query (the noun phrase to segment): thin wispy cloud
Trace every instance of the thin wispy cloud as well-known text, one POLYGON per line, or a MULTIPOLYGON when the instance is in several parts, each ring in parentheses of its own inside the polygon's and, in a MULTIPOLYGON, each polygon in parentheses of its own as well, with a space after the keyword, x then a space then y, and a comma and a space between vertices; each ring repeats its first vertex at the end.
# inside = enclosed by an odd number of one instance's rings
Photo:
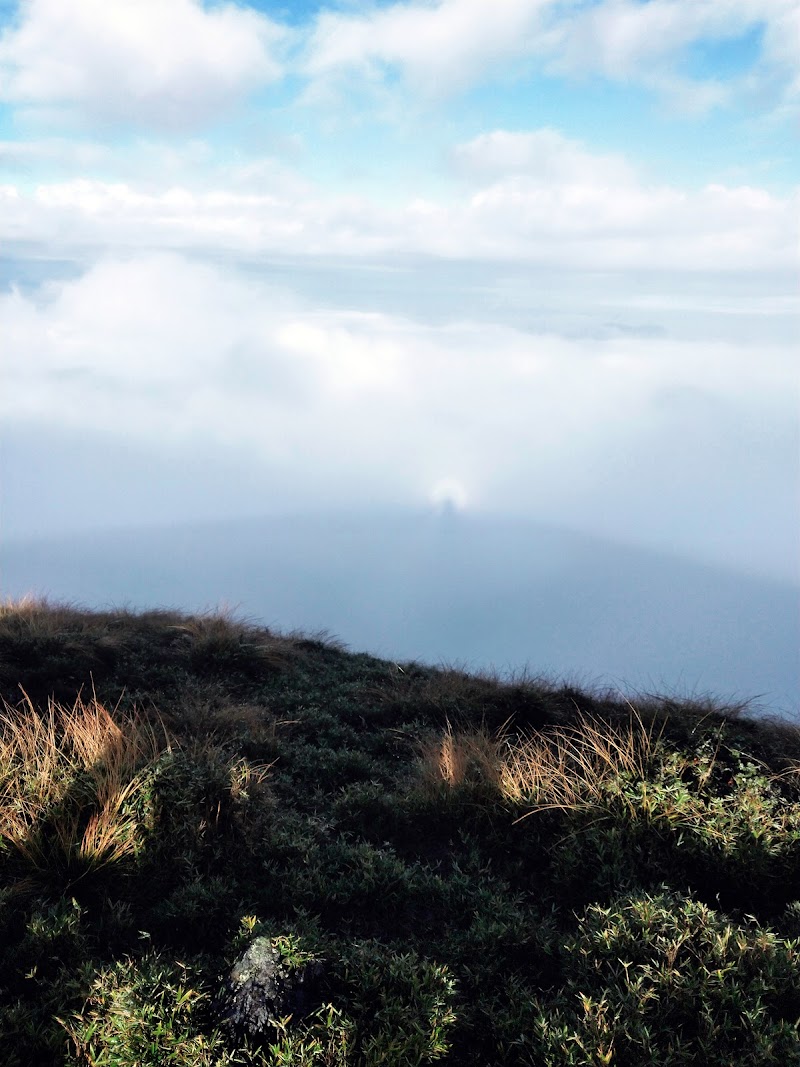
POLYGON ((347 76, 379 83, 388 72, 399 73, 411 88, 435 95, 460 91, 485 79, 508 76, 508 64, 518 79, 538 68, 550 74, 584 78, 597 75, 612 82, 652 89, 683 111, 698 113, 729 104, 737 97, 771 89, 779 102, 796 102, 799 55, 797 6, 792 0, 701 0, 688 4, 680 0, 606 0, 600 3, 564 3, 559 0, 509 0, 497 9, 476 0, 443 0, 431 4, 419 1, 376 6, 365 12, 321 12, 308 45, 304 70, 315 80, 347 76), (732 71, 702 70, 697 55, 721 42, 740 48, 739 64, 732 71))

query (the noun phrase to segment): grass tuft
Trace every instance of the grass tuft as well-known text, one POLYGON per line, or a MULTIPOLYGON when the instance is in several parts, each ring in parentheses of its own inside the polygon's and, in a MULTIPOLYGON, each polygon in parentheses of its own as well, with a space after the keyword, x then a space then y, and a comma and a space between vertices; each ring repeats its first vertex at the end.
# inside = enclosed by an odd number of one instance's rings
POLYGON ((142 843, 143 820, 139 805, 150 767, 169 746, 166 736, 138 715, 115 716, 95 698, 86 701, 79 695, 69 709, 50 701, 45 714, 40 714, 27 696, 16 708, 5 703, 0 719, 0 840, 24 862, 30 876, 40 880, 63 878, 65 890, 90 873, 135 856, 142 843))
POLYGON ((429 737, 419 742, 417 747, 423 783, 428 790, 438 788, 442 784, 451 789, 481 783, 500 788, 503 771, 502 757, 505 745, 502 732, 494 737, 484 725, 462 727, 456 731, 448 720, 444 733, 438 737, 429 737))
POLYGON ((502 795, 512 802, 530 807, 533 811, 552 808, 570 810, 595 807, 603 803, 609 787, 622 780, 642 781, 646 778, 660 739, 654 723, 647 726, 632 708, 629 721, 619 724, 605 722, 580 714, 574 726, 560 727, 507 744, 501 751, 501 767, 497 775, 502 795))

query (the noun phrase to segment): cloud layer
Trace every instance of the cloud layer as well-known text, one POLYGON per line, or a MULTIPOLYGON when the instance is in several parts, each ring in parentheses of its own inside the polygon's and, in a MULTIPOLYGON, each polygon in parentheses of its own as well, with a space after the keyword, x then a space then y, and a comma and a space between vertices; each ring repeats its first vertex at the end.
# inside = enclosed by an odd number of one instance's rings
MULTIPOLYGON (((256 174, 257 192, 230 181, 225 188, 165 187, 84 178, 40 184, 32 190, 10 183, 0 188, 0 240, 37 241, 76 250, 86 247, 200 249, 214 247, 240 253, 277 252, 314 255, 426 254, 454 259, 487 258, 603 270, 622 269, 712 271, 793 270, 796 258, 795 224, 800 195, 777 196, 757 187, 714 184, 692 191, 644 182, 624 158, 596 152, 550 128, 526 132, 492 131, 453 148, 452 165, 462 184, 443 196, 417 196, 390 205, 375 197, 337 194, 262 168, 256 174)), ((241 183, 248 183, 246 168, 240 174, 241 183)))
POLYGON ((16 485, 47 469, 45 450, 77 456, 71 494, 50 486, 11 516, 18 530, 40 528, 51 497, 78 522, 91 513, 91 479, 82 479, 87 454, 108 501, 147 512, 146 485, 162 485, 167 517, 188 506, 182 469, 215 471, 229 509, 252 512, 256 485, 262 510, 460 504, 467 509, 524 514, 765 572, 796 576, 798 389, 796 365, 797 149, 787 136, 800 89, 796 0, 503 0, 408 0, 370 5, 327 4, 293 20, 276 4, 272 18, 241 0, 24 0, 0 25, 0 311, 11 359, 0 401, 12 434, 16 485), (114 466, 123 454, 140 458, 123 466, 135 495, 114 489, 114 466))
POLYGON ((301 299, 255 279, 169 254, 100 262, 76 280, 54 286, 34 299, 15 292, 2 298, 0 312, 16 359, 3 396, 3 417, 10 422, 117 436, 136 448, 158 439, 167 458, 190 444, 212 454, 243 454, 249 465, 294 486, 294 499, 282 504, 357 507, 368 502, 418 507, 438 503, 442 484, 451 483, 471 509, 552 517, 634 542, 663 543, 703 546, 707 555, 792 574, 792 553, 782 534, 792 517, 789 456, 797 438, 794 360, 789 347, 763 347, 755 374, 750 345, 617 336, 579 340, 468 319, 437 326, 394 315, 308 307, 301 299), (766 509, 781 520, 768 529, 752 518, 766 509))

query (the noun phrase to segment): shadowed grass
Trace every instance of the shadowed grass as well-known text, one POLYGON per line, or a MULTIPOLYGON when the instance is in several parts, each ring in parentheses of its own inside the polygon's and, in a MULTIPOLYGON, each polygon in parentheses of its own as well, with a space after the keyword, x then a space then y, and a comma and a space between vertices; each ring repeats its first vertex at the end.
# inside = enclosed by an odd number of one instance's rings
POLYGON ((123 688, 145 703, 154 691, 171 690, 176 697, 184 684, 194 679, 210 681, 217 677, 245 681, 281 671, 303 657, 297 641, 275 635, 224 610, 191 616, 171 609, 137 612, 124 609, 94 613, 73 605, 52 605, 44 599, 29 598, 0 605, 0 697, 13 703, 19 694, 20 672, 24 677, 24 688, 35 704, 51 698, 69 703, 80 689, 95 686, 100 693, 111 678, 124 678, 123 686, 114 685, 114 702, 123 688))
POLYGON ((448 720, 444 733, 439 737, 429 737, 417 742, 422 784, 429 791, 443 784, 452 789, 472 784, 484 783, 502 790, 501 784, 504 772, 504 754, 506 747, 502 729, 497 735, 492 735, 485 726, 467 726, 455 729, 448 720))

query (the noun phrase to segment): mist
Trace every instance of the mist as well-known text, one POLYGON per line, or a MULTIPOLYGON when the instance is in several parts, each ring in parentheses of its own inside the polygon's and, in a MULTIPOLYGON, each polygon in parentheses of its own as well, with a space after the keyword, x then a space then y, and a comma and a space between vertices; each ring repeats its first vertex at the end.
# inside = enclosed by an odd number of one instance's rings
POLYGON ((366 651, 401 663, 410 660, 533 675, 634 696, 644 693, 753 701, 754 710, 795 717, 800 703, 800 590, 793 584, 748 575, 527 520, 463 515, 446 505, 436 511, 347 514, 326 513, 85 532, 59 538, 19 539, 7 542, 2 553, 2 593, 15 598, 31 593, 94 607, 177 608, 193 612, 225 608, 279 631, 327 632, 355 651, 366 651))

